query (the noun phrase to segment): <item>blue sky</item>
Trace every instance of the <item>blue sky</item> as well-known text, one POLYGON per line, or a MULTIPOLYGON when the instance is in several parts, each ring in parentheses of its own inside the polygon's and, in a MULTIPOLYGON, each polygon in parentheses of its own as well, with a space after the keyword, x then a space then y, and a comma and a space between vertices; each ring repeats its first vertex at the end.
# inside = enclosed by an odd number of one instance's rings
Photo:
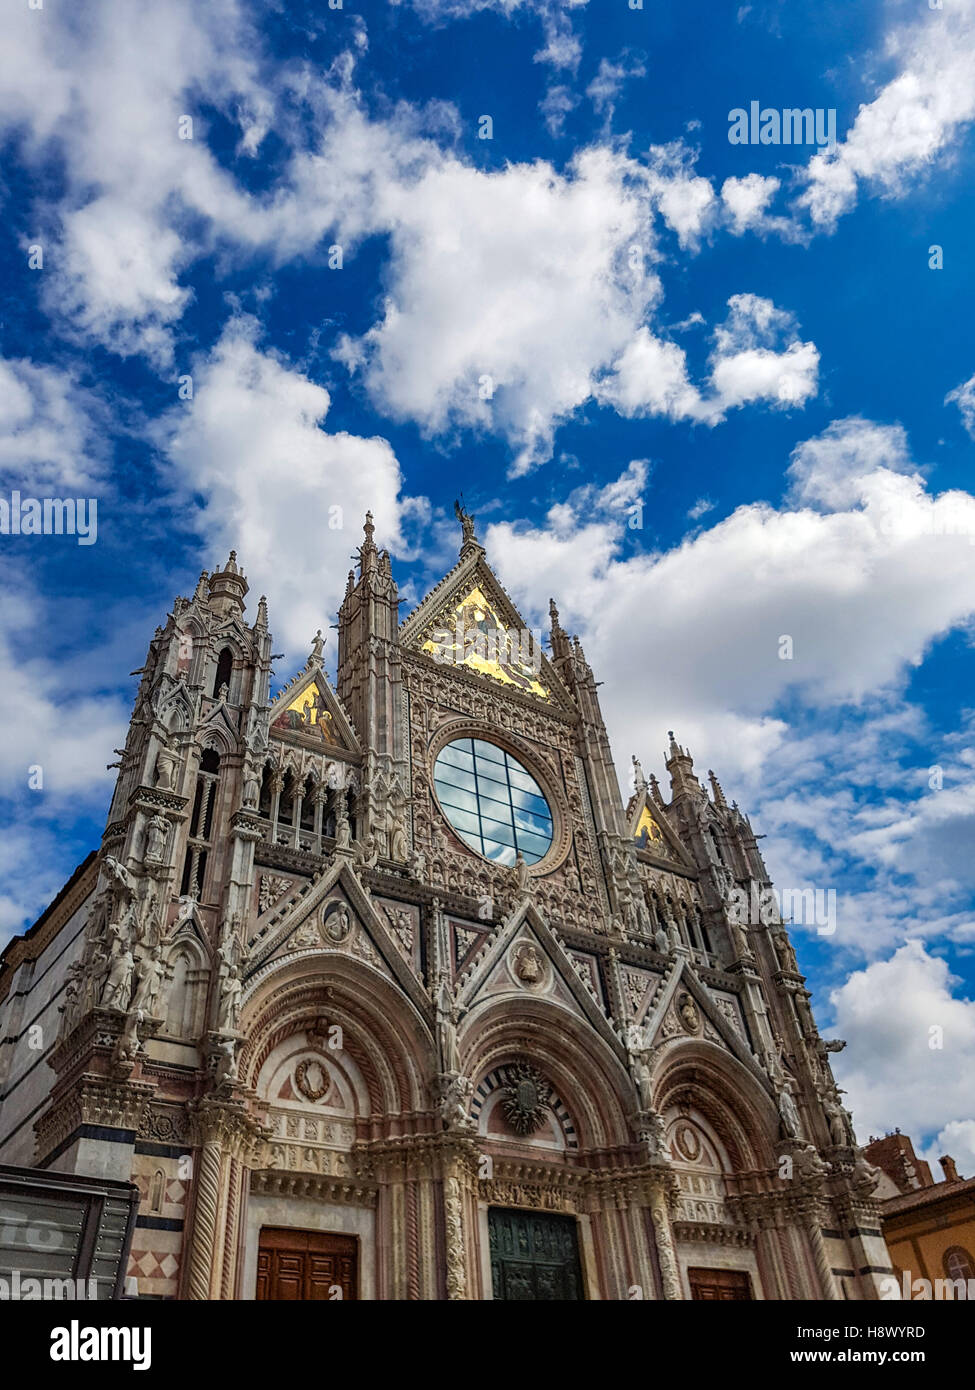
POLYGON ((948 4, 629 6, 624 0, 356 3, 87 5, 45 0, 42 11, 8 5, 0 48, 0 495, 97 497, 98 540, 0 535, 0 772, 5 832, 0 849, 0 939, 29 924, 102 832, 119 747, 147 642, 174 598, 235 547, 256 596, 267 593, 282 681, 303 662, 314 629, 332 623, 365 509, 371 507, 407 599, 415 603, 457 555, 452 500, 462 490, 497 569, 529 621, 540 624, 551 593, 596 668, 625 793, 631 752, 659 774, 669 727, 750 813, 779 886, 836 889, 839 927, 829 938, 797 925, 797 946, 823 1030, 850 1040, 836 1063, 863 1137, 897 1125, 973 1172, 975 719, 973 707, 975 344, 971 338, 975 0, 948 4), (751 104, 836 111, 837 147, 730 143, 729 113, 751 104), (44 767, 43 790, 27 788, 32 764, 44 767))

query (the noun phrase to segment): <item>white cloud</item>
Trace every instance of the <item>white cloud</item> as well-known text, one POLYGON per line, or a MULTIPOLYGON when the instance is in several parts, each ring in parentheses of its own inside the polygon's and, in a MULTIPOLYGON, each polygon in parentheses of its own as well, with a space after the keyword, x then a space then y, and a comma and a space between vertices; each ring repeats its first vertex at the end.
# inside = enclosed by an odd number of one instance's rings
POLYGON ((931 1166, 933 1176, 940 1181, 941 1172, 938 1160, 941 1156, 949 1156, 955 1159, 957 1171, 960 1177, 966 1178, 975 1176, 975 1119, 964 1121, 951 1121, 941 1129, 933 1143, 927 1147, 923 1155, 931 1166))
MULTIPOLYGON (((933 495, 911 466, 901 430, 853 420, 837 423, 793 452, 792 493, 779 507, 753 502, 666 552, 629 554, 627 517, 606 508, 594 492, 574 494, 539 527, 492 524, 485 541, 507 587, 533 621, 540 620, 539 595, 555 596, 566 627, 580 633, 590 663, 604 684, 601 699, 625 785, 630 752, 640 753, 648 767, 658 760, 667 728, 675 728, 701 768, 716 767, 727 790, 758 818, 773 875, 782 887, 815 883, 840 891, 840 928, 831 943, 834 971, 897 946, 906 932, 968 944, 975 939, 975 920, 970 913, 971 843, 975 828, 975 728, 958 730, 953 742, 933 733, 903 694, 907 677, 936 640, 970 625, 975 606, 975 571, 966 526, 975 534, 975 497, 959 491, 933 495), (943 787, 933 792, 927 782, 932 764, 942 768, 943 787), (783 634, 793 639, 792 659, 779 659, 783 634), (817 787, 817 795, 796 796, 795 787, 817 787)), ((654 504, 640 484, 648 519, 654 504)))
MULTIPOLYGON (((850 1095, 860 1142, 898 1127, 918 1140, 945 1126, 945 1116, 950 1117, 950 1136, 971 1142, 973 1135, 971 1075, 975 1072, 975 1002, 952 993, 959 981, 952 976, 945 961, 929 954, 920 942, 908 941, 887 960, 876 961, 856 973, 830 995, 837 1031, 849 1044, 833 1065, 838 1078, 850 1095)), ((971 1159, 971 1148, 952 1156, 971 1159)))
POLYGON ((599 398, 627 416, 662 414, 672 419, 692 419, 715 425, 725 418, 729 410, 762 400, 778 408, 802 407, 817 391, 819 354, 813 343, 799 341, 792 316, 766 299, 750 294, 739 294, 728 299, 729 315, 714 331, 714 348, 709 361, 709 390, 705 393, 689 380, 685 350, 653 336, 647 328, 640 329, 615 363, 613 373, 598 386, 599 398))
POLYGON ((709 180, 694 173, 696 155, 680 140, 667 145, 650 147, 647 158, 647 185, 658 211, 665 223, 677 236, 682 248, 696 249, 698 242, 715 224, 718 208, 717 198, 709 180))
POLYGON ((958 406, 966 432, 975 439, 975 374, 966 381, 947 394, 945 398, 945 404, 954 403, 958 406))
POLYGON ((161 369, 168 365, 171 353, 170 333, 188 301, 178 275, 202 244, 186 230, 189 220, 226 227, 246 237, 249 203, 209 152, 200 107, 204 102, 223 111, 240 129, 242 153, 253 154, 270 120, 270 99, 256 76, 258 43, 237 0, 217 0, 204 7, 178 0, 159 10, 108 1, 81 14, 71 6, 51 5, 41 11, 18 5, 6 18, 0 62, 0 129, 20 137, 24 154, 39 167, 59 153, 67 179, 63 199, 50 204, 39 194, 34 211, 45 256, 42 284, 45 304, 65 328, 124 355, 142 351, 161 369), (180 120, 187 115, 194 119, 193 139, 180 139, 180 120))
POLYGON ((390 444, 382 438, 364 438, 323 428, 331 401, 327 390, 290 366, 279 354, 258 348, 255 323, 243 317, 231 320, 213 351, 194 366, 194 399, 170 411, 159 434, 187 495, 202 494, 207 506, 197 519, 215 561, 222 562, 231 548, 236 548, 251 587, 251 603, 266 592, 274 640, 294 658, 305 652, 328 607, 341 593, 366 510, 374 511, 377 543, 402 548, 402 519, 419 506, 400 497, 400 468, 390 444))
POLYGON ((616 100, 626 81, 636 77, 645 77, 646 70, 641 60, 634 55, 623 53, 615 63, 604 57, 600 61, 596 76, 586 88, 586 94, 592 102, 597 115, 604 115, 609 123, 614 115, 616 100))
POLYGON ((549 88, 539 107, 548 130, 553 137, 559 137, 563 134, 566 118, 579 103, 578 97, 566 85, 557 85, 549 88))
POLYGON ((18 488, 25 494, 46 495, 49 488, 77 489, 89 486, 102 471, 104 408, 94 394, 81 386, 74 373, 23 359, 0 359, 0 470, 6 487, 18 488))
POLYGON ((728 177, 722 185, 720 196, 729 216, 731 232, 736 236, 748 231, 762 231, 781 227, 781 220, 769 219, 767 209, 781 186, 779 179, 751 173, 743 177, 728 177))
POLYGON ((961 129, 975 118, 975 83, 971 82, 975 53, 975 0, 956 0, 935 11, 922 11, 923 18, 894 28, 885 36, 885 60, 896 65, 896 74, 870 103, 861 105, 853 125, 835 149, 815 154, 802 174, 806 185, 796 205, 807 212, 814 226, 828 230, 855 205, 860 182, 872 184, 883 193, 896 195, 947 150, 961 129))
POLYGON ((605 149, 594 148, 579 153, 563 176, 543 162, 509 166, 499 173, 482 173, 450 158, 428 168, 409 187, 386 188, 386 203, 394 238, 394 275, 383 319, 358 341, 339 344, 343 361, 362 366, 371 395, 396 418, 414 418, 431 434, 457 427, 494 428, 507 435, 519 449, 514 471, 523 472, 550 456, 554 425, 591 397, 596 375, 621 351, 660 294, 659 280, 642 263, 650 252, 646 192, 638 165, 605 149), (631 246, 641 254, 632 269, 628 258, 631 246))

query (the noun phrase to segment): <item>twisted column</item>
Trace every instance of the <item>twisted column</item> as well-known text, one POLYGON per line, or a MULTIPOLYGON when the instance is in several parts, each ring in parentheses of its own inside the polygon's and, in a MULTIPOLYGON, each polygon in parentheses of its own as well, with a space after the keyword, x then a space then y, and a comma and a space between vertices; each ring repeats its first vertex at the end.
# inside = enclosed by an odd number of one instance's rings
POLYGON ((218 1138, 213 1138, 204 1144, 200 1155, 191 1249, 188 1295, 191 1299, 208 1300, 214 1261, 219 1201, 219 1181, 221 1165, 221 1146, 218 1138))
POLYGON ((836 1285, 822 1233, 819 1211, 813 1210, 807 1217, 806 1228, 811 1242, 815 1264, 823 1296, 826 1300, 838 1300, 840 1295, 836 1285))

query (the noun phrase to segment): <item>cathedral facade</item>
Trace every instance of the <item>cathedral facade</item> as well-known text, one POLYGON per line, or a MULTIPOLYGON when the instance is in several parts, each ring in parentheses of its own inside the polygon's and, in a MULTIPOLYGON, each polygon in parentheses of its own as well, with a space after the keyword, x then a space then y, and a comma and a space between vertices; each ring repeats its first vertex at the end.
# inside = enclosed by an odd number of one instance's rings
POLYGON ((325 678, 319 632, 303 670, 271 699, 272 642, 265 600, 246 618, 247 583, 234 558, 180 599, 149 645, 103 841, 35 926, 6 949, 0 974, 0 1162, 134 1180, 142 1199, 127 1275, 141 1296, 174 1299, 871 1299, 889 1268, 873 1193, 877 1176, 859 1152, 828 1063, 836 1044, 820 1038, 788 935, 777 914, 749 910, 771 887, 754 833, 712 773, 707 791, 671 735, 668 794, 634 762, 635 793, 623 804, 591 667, 553 608, 547 652, 530 636, 463 511, 459 562, 405 619, 387 553, 375 546, 371 516, 339 611, 337 684, 325 678))

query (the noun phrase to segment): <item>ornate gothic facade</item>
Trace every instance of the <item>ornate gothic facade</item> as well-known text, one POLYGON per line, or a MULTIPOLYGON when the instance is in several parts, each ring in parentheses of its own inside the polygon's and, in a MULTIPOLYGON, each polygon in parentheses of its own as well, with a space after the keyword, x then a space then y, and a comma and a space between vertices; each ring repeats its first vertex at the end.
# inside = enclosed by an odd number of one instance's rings
POLYGON ((876 1176, 856 1147, 821 1039, 785 928, 730 909, 734 889, 753 902, 769 884, 751 825, 711 776, 707 793, 671 736, 668 796, 635 765, 636 793, 623 805, 591 668, 552 608, 549 655, 535 649, 464 514, 460 561, 403 622, 388 555, 374 545, 371 518, 340 609, 337 688, 324 676, 320 633, 302 672, 271 699, 272 643, 264 599, 246 621, 247 583, 234 558, 181 599, 149 645, 103 842, 31 931, 8 946, 0 979, 0 1160, 134 1179, 143 1195, 129 1271, 143 1295, 171 1298, 549 1299, 873 1298, 888 1263, 872 1196, 876 1176), (46 1052, 30 1051, 29 1029, 40 1026, 46 1052))

